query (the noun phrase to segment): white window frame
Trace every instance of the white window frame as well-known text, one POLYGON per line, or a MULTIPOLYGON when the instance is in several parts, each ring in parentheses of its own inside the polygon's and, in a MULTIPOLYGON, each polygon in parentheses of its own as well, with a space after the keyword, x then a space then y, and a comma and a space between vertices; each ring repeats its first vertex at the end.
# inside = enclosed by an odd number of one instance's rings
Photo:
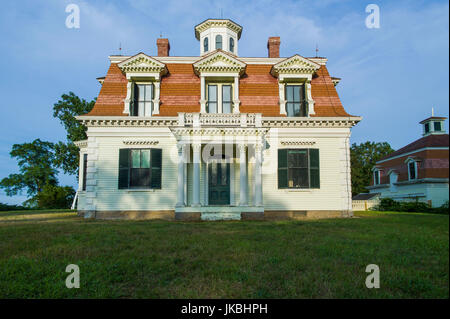
POLYGON ((209 99, 208 95, 209 91, 209 85, 213 85, 217 86, 217 113, 213 113, 207 112, 209 114, 224 114, 223 111, 223 106, 222 87, 225 86, 231 86, 231 88, 230 113, 224 113, 227 114, 232 114, 233 112, 234 98, 233 100, 234 94, 234 84, 233 82, 229 82, 223 81, 224 82, 210 81, 212 82, 207 82, 206 86, 205 95, 206 101, 208 104, 209 99))
MULTIPOLYGON (((151 106, 150 115, 145 115, 145 114, 141 117, 149 117, 153 116, 155 107, 155 106, 156 86, 154 81, 145 81, 135 80, 137 81, 133 81, 132 90, 133 90, 131 102, 132 101, 133 104, 136 100, 134 94, 134 90, 136 85, 150 85, 153 87, 152 90, 153 96, 151 100, 151 106)), ((130 106, 130 115, 131 113, 131 108, 130 106)))
POLYGON ((381 174, 379 169, 374 169, 373 172, 373 177, 374 185, 380 185, 381 183, 381 174), (378 174, 378 183, 375 181, 377 181, 376 178, 376 174, 378 174))
POLYGON ((409 160, 407 163, 408 176, 408 180, 413 181, 418 179, 418 168, 417 161, 413 160, 409 160), (411 178, 410 169, 410 164, 412 164, 414 165, 415 177, 414 179, 411 178))

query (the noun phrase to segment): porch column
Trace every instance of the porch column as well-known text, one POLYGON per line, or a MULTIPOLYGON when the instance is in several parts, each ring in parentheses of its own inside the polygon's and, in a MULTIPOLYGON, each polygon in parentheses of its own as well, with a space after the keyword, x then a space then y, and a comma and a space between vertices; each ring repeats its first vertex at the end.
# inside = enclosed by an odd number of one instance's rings
POLYGON ((255 193, 255 206, 262 206, 263 204, 262 193, 262 152, 263 146, 262 148, 262 143, 257 143, 255 146, 255 178, 254 185, 255 189, 254 195, 255 193))
POLYGON ((185 168, 184 170, 185 155, 185 151, 186 145, 184 144, 178 143, 178 175, 177 196, 177 202, 176 206, 179 207, 185 206, 184 196, 185 192, 184 183, 185 177, 184 179, 185 168))
POLYGON ((193 149, 193 197, 192 206, 200 206, 200 158, 201 144, 199 143, 195 143, 192 145, 193 149))
POLYGON ((247 192, 247 168, 246 147, 248 147, 244 144, 239 144, 240 158, 240 203, 239 201, 240 206, 246 206, 248 205, 247 192))

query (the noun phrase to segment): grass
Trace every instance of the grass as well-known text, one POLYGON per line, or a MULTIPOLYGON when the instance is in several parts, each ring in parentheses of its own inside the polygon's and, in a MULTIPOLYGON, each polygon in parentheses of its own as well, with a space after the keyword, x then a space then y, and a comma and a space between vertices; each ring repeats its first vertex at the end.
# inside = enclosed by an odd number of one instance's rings
POLYGON ((388 212, 357 212, 354 219, 333 219, 309 221, 251 222, 190 222, 85 220, 68 211, 20 211, 16 212, 0 212, 0 298, 449 298, 449 217, 442 215, 388 212), (81 288, 68 290, 65 285, 66 274, 65 269, 68 264, 77 264, 80 268, 81 288), (380 268, 380 289, 365 288, 365 269, 368 264, 377 264, 380 268))

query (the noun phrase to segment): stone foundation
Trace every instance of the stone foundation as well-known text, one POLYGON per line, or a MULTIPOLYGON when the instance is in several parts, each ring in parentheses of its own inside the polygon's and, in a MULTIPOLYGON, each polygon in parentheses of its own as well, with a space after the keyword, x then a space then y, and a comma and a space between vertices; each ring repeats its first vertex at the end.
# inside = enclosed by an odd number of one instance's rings
MULTIPOLYGON (((78 211, 78 216, 86 218, 92 218, 110 220, 148 220, 155 219, 171 221, 190 221, 213 220, 220 220, 220 218, 215 218, 211 219, 205 218, 206 213, 196 212, 176 212, 172 210, 167 211, 78 211)), ((353 217, 353 211, 337 211, 275 211, 253 212, 244 212, 240 213, 240 220, 266 220, 270 221, 281 220, 306 220, 328 218, 344 218, 353 217)), ((224 213, 224 219, 231 219, 224 213)))

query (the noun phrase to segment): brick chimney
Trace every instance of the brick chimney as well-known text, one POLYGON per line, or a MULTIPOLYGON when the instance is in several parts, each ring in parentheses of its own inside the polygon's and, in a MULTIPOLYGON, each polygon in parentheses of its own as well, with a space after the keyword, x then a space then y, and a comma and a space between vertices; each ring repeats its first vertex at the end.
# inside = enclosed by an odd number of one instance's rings
POLYGON ((268 57, 271 58, 279 58, 280 56, 279 50, 280 46, 280 37, 269 37, 267 45, 268 51, 268 57))
POLYGON ((158 56, 169 56, 170 47, 169 40, 166 38, 158 38, 157 41, 158 56))

